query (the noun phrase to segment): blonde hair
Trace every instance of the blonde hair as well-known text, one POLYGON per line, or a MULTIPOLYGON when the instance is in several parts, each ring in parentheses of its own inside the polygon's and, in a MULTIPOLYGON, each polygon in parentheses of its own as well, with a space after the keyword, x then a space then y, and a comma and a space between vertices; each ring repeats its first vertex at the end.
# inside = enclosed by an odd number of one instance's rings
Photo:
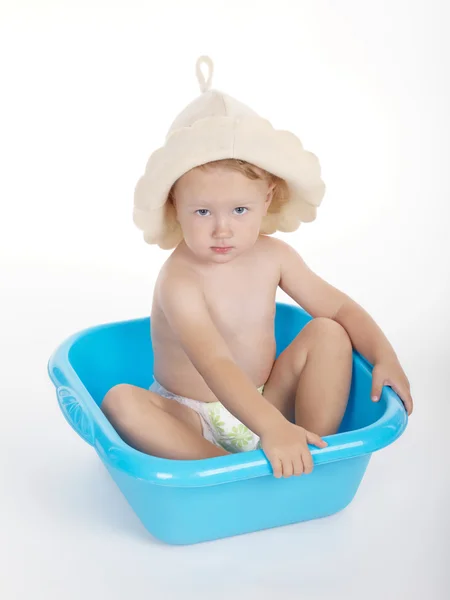
MULTIPOLYGON (((270 213, 276 213, 280 211, 281 206, 289 201, 289 189, 287 184, 284 180, 273 174, 248 162, 242 160, 228 158, 230 159, 223 159, 202 164, 191 170, 198 169, 205 170, 209 168, 220 167, 239 172, 251 180, 266 180, 269 185, 274 184, 274 188, 272 197, 272 201, 268 211, 270 213)), ((173 206, 175 198, 174 190, 179 179, 172 186, 168 195, 168 200, 173 206)))

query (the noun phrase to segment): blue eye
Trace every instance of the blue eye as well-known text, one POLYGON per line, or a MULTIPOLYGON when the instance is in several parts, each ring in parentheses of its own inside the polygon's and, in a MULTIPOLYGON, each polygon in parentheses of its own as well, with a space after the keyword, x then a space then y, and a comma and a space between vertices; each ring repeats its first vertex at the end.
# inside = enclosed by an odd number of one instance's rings
MULTIPOLYGON (((195 214, 197 214, 200 216, 208 216, 204 213, 209 213, 209 210, 207 209, 199 209, 195 211, 195 214)), ((237 211, 247 211, 249 210, 245 207, 238 207, 234 210, 237 211)), ((239 215, 245 214, 245 212, 238 212, 239 215)))

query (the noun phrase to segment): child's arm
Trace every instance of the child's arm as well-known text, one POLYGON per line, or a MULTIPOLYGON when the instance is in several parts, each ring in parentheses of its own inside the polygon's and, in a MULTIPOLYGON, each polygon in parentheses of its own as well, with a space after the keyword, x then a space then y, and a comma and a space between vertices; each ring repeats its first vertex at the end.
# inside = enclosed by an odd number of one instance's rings
POLYGON ((159 299, 164 312, 173 332, 178 338, 181 345, 194 366, 204 379, 208 386, 228 410, 250 429, 260 436, 268 426, 285 420, 284 416, 258 392, 250 379, 237 365, 225 341, 212 320, 207 307, 200 280, 191 274, 187 275, 180 273, 175 276, 169 276, 162 282, 159 299))
POLYGON ((272 238, 279 252, 280 268, 280 287, 313 317, 327 317, 334 320, 343 326, 351 339, 353 347, 374 366, 373 373, 372 398, 377 401, 381 394, 381 390, 384 384, 391 386, 402 399, 409 414, 411 414, 413 401, 411 397, 409 382, 400 365, 394 349, 380 328, 366 311, 347 295, 326 282, 313 272, 309 268, 294 248, 280 240, 272 238))
POLYGON ((347 295, 322 279, 309 268, 295 249, 280 240, 275 240, 280 251, 280 288, 284 291, 310 314, 314 317, 326 317, 337 321, 345 328, 351 339, 354 348, 373 364, 382 356, 387 354, 396 355, 393 348, 379 327, 365 310, 347 295))

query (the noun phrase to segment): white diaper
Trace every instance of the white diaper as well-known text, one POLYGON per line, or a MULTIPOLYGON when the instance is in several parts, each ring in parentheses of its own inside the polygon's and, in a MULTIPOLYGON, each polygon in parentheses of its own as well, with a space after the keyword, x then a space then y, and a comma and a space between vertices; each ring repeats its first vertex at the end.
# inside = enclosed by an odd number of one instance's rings
MULTIPOLYGON (((204 438, 217 446, 221 447, 229 452, 235 453, 253 450, 260 448, 260 438, 234 416, 222 403, 218 402, 207 403, 178 395, 172 393, 165 388, 155 379, 148 390, 158 394, 166 398, 172 399, 194 410, 200 417, 202 424, 204 438)), ((264 385, 257 389, 262 394, 264 390, 264 385)))

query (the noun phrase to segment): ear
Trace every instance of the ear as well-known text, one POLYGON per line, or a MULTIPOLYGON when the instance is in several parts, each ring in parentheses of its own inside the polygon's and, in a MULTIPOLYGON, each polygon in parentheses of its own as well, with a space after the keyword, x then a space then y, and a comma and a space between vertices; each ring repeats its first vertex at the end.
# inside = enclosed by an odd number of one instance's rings
POLYGON ((170 213, 176 222, 179 223, 178 214, 176 203, 176 199, 174 194, 172 191, 168 196, 166 202, 168 206, 168 209, 170 213))
POLYGON ((267 211, 271 203, 276 185, 276 183, 270 183, 269 186, 267 193, 264 207, 265 209, 265 214, 267 214, 267 211))

